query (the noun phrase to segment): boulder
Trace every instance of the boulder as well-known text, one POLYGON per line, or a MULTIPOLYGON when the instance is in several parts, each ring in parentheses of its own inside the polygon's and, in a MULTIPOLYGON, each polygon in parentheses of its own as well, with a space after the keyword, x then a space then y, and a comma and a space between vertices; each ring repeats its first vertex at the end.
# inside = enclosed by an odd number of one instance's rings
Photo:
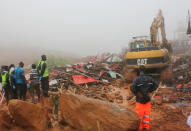
POLYGON ((122 108, 114 104, 94 99, 88 98, 87 97, 68 93, 63 93, 60 98, 59 110, 58 119, 60 123, 62 123, 67 124, 76 129, 86 131, 136 131, 139 125, 139 119, 137 114, 128 109, 124 108, 122 108))
POLYGON ((43 108, 39 105, 28 102, 23 101, 19 100, 11 100, 9 103, 8 108, 11 115, 15 121, 20 127, 24 127, 28 131, 42 131, 46 130, 47 120, 47 114, 43 108))
POLYGON ((53 102, 52 98, 50 97, 41 97, 41 103, 40 103, 43 108, 49 113, 52 113, 54 103, 53 102))
POLYGON ((0 109, 0 127, 10 128, 13 126, 11 125, 12 119, 9 112, 7 107, 5 105, 4 107, 0 109))

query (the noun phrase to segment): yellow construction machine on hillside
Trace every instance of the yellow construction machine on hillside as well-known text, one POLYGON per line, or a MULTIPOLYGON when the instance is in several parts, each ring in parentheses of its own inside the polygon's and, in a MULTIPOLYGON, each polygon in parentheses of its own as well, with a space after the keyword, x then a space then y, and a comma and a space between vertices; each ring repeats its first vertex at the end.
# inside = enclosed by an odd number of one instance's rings
POLYGON ((143 65, 145 66, 147 73, 153 75, 160 74, 161 70, 169 66, 170 62, 170 55, 172 51, 170 43, 167 42, 165 31, 164 18, 162 15, 162 11, 160 10, 156 17, 154 19, 151 26, 150 31, 150 38, 145 36, 133 37, 132 43, 131 41, 129 45, 129 50, 126 55, 126 64, 127 68, 132 69, 139 69, 140 66, 143 65), (162 39, 160 43, 158 36, 160 34, 158 33, 159 29, 160 27, 161 37, 162 39))

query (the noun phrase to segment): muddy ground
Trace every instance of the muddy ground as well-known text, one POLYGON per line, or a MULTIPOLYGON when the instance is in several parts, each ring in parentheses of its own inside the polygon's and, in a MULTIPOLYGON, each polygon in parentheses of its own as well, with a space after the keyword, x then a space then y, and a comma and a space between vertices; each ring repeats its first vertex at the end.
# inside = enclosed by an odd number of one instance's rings
MULTIPOLYGON (((187 125, 186 123, 188 115, 191 110, 191 106, 183 106, 179 103, 171 102, 161 102, 163 101, 156 102, 154 99, 152 102, 152 111, 151 115, 152 127, 152 131, 189 131, 190 129, 187 125)), ((130 85, 128 84, 122 84, 118 81, 112 83, 112 85, 98 85, 93 87, 89 87, 85 86, 83 88, 75 90, 75 94, 85 95, 85 96, 96 99, 100 99, 102 100, 111 102, 116 104, 122 107, 130 109, 135 112, 135 101, 130 100, 129 102, 128 98, 129 94, 130 94, 129 89, 130 85)), ((45 130, 50 131, 57 131, 61 130, 70 131, 75 131, 79 129, 74 129, 69 125, 66 122, 63 126, 63 123, 59 123, 57 120, 53 119, 55 117, 55 113, 53 113, 53 103, 52 98, 44 98, 41 102, 41 103, 36 104, 39 105, 43 108, 48 112, 49 122, 50 126, 45 130)), ((14 122, 14 118, 12 118, 9 125, 5 126, 0 126, 1 131, 22 131, 26 130, 19 126, 14 122)), ((1 107, 1 111, 7 108, 5 101, 1 107)), ((28 94, 28 102, 31 102, 30 97, 28 94)), ((189 101, 185 101, 183 102, 189 105, 189 101)), ((0 117, 0 119, 5 119, 3 118, 7 115, 0 117)), ((167 90, 162 93, 167 93, 168 95, 168 90, 167 90)), ((72 93, 71 89, 67 91, 72 93)), ((23 114, 26 115, 27 117, 27 114, 23 114)))

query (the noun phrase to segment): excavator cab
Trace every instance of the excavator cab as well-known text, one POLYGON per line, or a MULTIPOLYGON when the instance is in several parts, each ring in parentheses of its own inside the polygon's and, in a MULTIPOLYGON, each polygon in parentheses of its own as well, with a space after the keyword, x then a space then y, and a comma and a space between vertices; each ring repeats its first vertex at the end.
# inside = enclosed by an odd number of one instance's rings
POLYGON ((148 38, 147 36, 140 36, 136 37, 133 37, 133 41, 131 42, 130 42, 129 46, 130 48, 129 47, 130 51, 141 51, 149 49, 152 47, 151 42, 148 38))
POLYGON ((152 45, 150 40, 149 40, 147 36, 139 36, 137 37, 133 37, 132 43, 131 41, 129 44, 129 50, 130 52, 137 51, 142 51, 149 50, 154 49, 152 50, 160 49, 160 46, 154 45, 152 45))

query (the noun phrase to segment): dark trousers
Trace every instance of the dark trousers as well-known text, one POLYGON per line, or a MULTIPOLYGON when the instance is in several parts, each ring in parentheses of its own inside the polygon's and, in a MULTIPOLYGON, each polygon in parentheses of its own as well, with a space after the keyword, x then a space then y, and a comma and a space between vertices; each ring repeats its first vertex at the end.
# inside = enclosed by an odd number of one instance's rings
POLYGON ((9 101, 11 97, 11 87, 9 86, 4 86, 3 88, 5 92, 5 96, 7 104, 8 104, 9 101))
POLYGON ((26 84, 17 84, 17 88, 16 86, 18 93, 18 95, 20 100, 24 100, 25 102, 26 98, 26 94, 27 88, 26 84))
POLYGON ((48 97, 49 83, 49 81, 48 77, 43 77, 41 80, 41 87, 43 91, 43 96, 48 97))
POLYGON ((30 89, 30 94, 32 98, 33 102, 34 100, 34 90, 35 90, 38 97, 38 100, 40 100, 40 84, 38 83, 32 83, 31 81, 30 87, 29 91, 30 89))
POLYGON ((12 87, 12 92, 13 94, 12 99, 18 99, 18 95, 17 92, 18 94, 17 87, 15 85, 15 90, 12 86, 11 89, 12 87))

